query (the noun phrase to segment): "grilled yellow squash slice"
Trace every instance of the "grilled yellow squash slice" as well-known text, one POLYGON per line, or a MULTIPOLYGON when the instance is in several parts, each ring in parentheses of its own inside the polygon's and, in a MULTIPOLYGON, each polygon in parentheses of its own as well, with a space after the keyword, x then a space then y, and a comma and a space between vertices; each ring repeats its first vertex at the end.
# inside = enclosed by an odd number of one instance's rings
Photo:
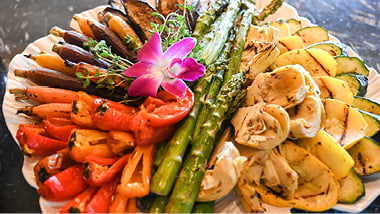
POLYGON ((350 87, 347 83, 342 80, 337 79, 333 77, 325 76, 321 76, 319 77, 314 77, 315 82, 317 83, 321 92, 320 97, 323 98, 330 98, 340 100, 346 103, 347 104, 352 105, 353 101, 353 94, 351 91, 350 87))

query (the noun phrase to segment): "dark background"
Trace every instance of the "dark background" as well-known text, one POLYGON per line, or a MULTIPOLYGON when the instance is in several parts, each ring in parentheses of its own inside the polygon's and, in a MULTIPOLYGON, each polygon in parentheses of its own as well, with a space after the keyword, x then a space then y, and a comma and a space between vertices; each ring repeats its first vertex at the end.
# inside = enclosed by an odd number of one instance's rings
MULTIPOLYGON (((23 51, 27 45, 35 40, 48 34, 51 27, 56 26, 66 29, 73 14, 108 2, 106 0, 0 0, 0 73, 1 77, 0 86, 0 103, 2 103, 6 82, 6 76, 8 64, 14 55, 23 51)), ((379 52, 380 48, 380 0, 285 0, 297 9, 300 15, 309 19, 314 23, 322 26, 345 43, 349 45, 365 60, 367 65, 380 70, 379 52)), ((8 130, 1 113, 0 118, 0 212, 10 212, 25 213, 40 212, 38 201, 38 193, 26 183, 21 172, 23 157, 8 130)), ((363 212, 380 213, 380 198, 377 198, 371 206, 363 212)))

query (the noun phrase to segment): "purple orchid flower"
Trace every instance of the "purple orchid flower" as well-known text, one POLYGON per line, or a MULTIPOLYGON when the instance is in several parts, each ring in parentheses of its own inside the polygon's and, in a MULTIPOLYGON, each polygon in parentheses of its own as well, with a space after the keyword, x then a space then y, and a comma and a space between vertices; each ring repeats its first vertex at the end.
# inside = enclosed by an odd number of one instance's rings
POLYGON ((183 39, 180 41, 172 45, 163 53, 161 45, 161 39, 158 33, 155 33, 144 46, 138 51, 137 56, 139 62, 122 72, 126 76, 138 78, 131 83, 127 93, 131 96, 156 96, 160 85, 168 92, 181 97, 185 95, 187 87, 186 83, 182 80, 193 81, 204 75, 205 67, 192 58, 185 58, 192 50, 196 44, 196 39, 191 37, 183 39))

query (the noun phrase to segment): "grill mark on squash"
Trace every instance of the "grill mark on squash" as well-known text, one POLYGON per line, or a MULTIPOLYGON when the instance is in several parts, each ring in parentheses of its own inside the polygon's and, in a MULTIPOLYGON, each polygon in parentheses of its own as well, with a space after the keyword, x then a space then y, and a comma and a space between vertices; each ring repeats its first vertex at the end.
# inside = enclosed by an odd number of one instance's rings
POLYGON ((290 49, 287 45, 286 47, 286 44, 280 41, 277 42, 283 46, 283 47, 287 49, 288 52, 290 49))
POLYGON ((307 49, 304 49, 307 54, 317 63, 328 76, 331 76, 331 73, 330 75, 329 70, 324 67, 307 49))
POLYGON ((319 78, 319 79, 324 87, 328 93, 328 97, 330 98, 334 98, 333 95, 333 93, 327 85, 323 78, 319 78))
POLYGON ((340 145, 345 146, 343 145, 342 144, 342 143, 344 140, 346 136, 347 127, 348 123, 347 122, 349 118, 348 119, 349 115, 349 108, 344 108, 345 119, 343 120, 344 126, 344 130, 341 137, 340 136, 339 143, 340 145))

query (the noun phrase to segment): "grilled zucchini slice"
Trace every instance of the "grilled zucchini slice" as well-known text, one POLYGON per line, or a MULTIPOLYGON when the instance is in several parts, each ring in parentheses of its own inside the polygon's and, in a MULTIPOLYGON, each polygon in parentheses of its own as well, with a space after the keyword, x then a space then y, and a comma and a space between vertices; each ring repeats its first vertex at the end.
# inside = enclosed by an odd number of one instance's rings
POLYGON ((294 65, 298 64, 302 66, 313 76, 330 76, 334 77, 336 73, 336 69, 337 63, 331 55, 325 51, 320 49, 298 49, 286 52, 278 57, 275 62, 277 67, 289 65, 294 65))
POLYGON ((380 116, 375 114, 360 110, 357 111, 362 114, 363 118, 364 118, 368 125, 366 131, 366 136, 369 137, 370 137, 378 141, 380 140, 380 116))
POLYGON ((318 43, 330 40, 329 39, 328 31, 322 27, 320 26, 307 26, 309 27, 304 27, 294 33, 293 35, 295 35, 299 36, 302 40, 305 46, 308 46, 317 43, 318 43))
POLYGON ((378 142, 371 138, 367 137, 365 137, 360 141, 352 147, 348 149, 348 151, 353 159, 354 159, 355 163, 354 167, 356 172, 360 175, 369 175, 380 171, 380 146, 378 142))
POLYGON ((340 187, 340 191, 338 201, 340 203, 352 204, 356 202, 361 197, 365 195, 365 188, 362 179, 355 170, 354 168, 351 168, 348 175, 347 176, 343 178, 338 180, 340 187))
POLYGON ((294 18, 289 18, 291 19, 287 19, 286 22, 288 25, 290 30, 290 34, 294 34, 297 31, 302 28, 302 24, 301 21, 294 18))
POLYGON ((338 42, 330 41, 324 41, 326 42, 316 43, 311 45, 305 48, 316 48, 321 49, 327 51, 330 55, 334 56, 338 56, 343 55, 345 56, 348 55, 348 49, 346 45, 342 43, 338 42))
POLYGON ((365 135, 367 124, 363 117, 357 110, 353 108, 341 101, 333 99, 323 99, 322 101, 325 108, 326 114, 325 131, 331 135, 343 148, 347 149, 351 147, 361 140, 365 135))
POLYGON ((337 63, 337 67, 336 74, 347 73, 354 73, 361 74, 365 76, 368 76, 369 74, 369 70, 365 64, 363 60, 359 59, 358 57, 346 56, 337 56, 333 58, 335 59, 337 63))
POLYGON ((353 102, 352 106, 355 108, 375 114, 380 115, 380 103, 379 103, 376 101, 369 98, 358 96, 354 96, 353 102))
POLYGON ((342 73, 335 76, 335 78, 345 81, 348 85, 349 85, 350 89, 354 96, 365 96, 366 92, 367 92, 368 82, 368 77, 364 75, 359 74, 347 73, 342 73))

